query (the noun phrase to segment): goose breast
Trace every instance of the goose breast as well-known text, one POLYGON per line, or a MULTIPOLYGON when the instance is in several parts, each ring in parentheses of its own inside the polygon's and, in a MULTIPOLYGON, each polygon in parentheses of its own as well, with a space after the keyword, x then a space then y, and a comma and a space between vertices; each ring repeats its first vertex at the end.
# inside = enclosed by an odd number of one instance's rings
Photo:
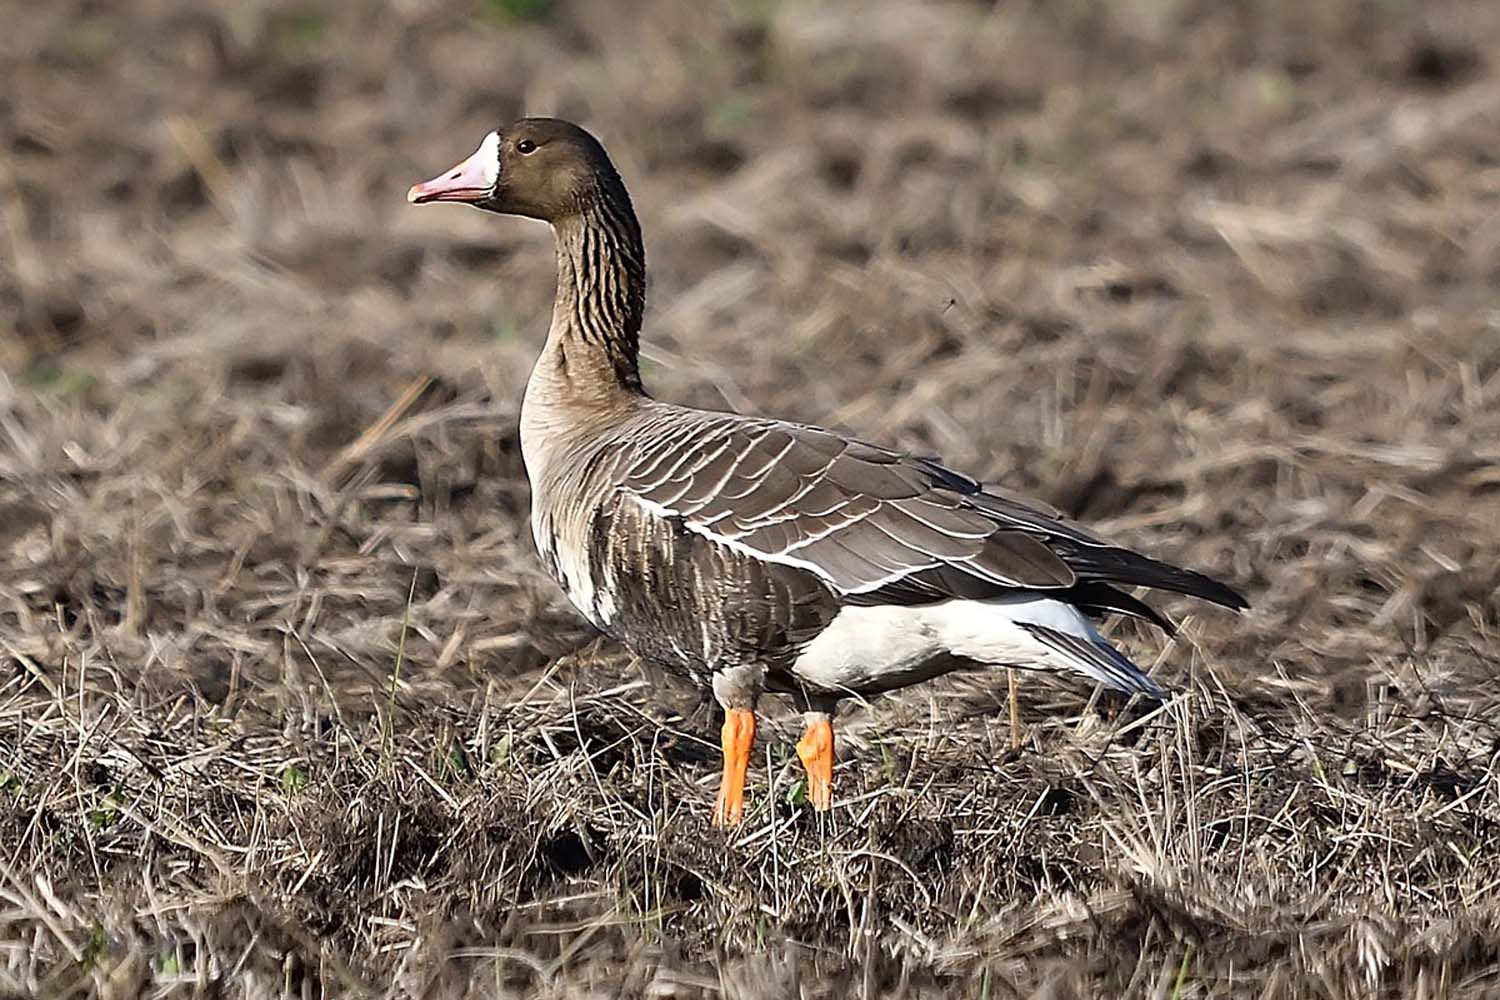
POLYGON ((666 516, 615 485, 616 469, 634 457, 622 442, 613 442, 557 473, 533 501, 532 531, 544 564, 578 610, 596 627, 643 657, 679 671, 704 684, 715 670, 756 662, 778 673, 787 671, 801 650, 837 616, 839 603, 833 592, 814 574, 797 567, 773 563, 691 531, 679 517, 666 516))

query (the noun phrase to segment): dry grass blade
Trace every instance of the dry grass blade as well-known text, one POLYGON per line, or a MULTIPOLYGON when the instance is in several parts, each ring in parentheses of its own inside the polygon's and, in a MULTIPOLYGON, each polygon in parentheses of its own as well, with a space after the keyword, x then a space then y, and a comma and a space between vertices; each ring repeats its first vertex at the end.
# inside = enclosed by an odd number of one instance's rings
POLYGON ((423 375, 413 380, 392 402, 389 407, 352 442, 334 456, 325 468, 323 474, 325 480, 330 480, 339 473, 362 460, 383 443, 387 434, 421 397, 432 384, 431 376, 423 375))

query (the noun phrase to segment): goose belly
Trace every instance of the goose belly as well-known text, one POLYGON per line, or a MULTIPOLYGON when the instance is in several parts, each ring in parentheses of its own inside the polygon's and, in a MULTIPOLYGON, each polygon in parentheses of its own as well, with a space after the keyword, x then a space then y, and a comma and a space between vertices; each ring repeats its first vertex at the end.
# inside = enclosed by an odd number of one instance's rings
POLYGON ((1082 613, 1064 602, 1037 597, 1011 597, 983 600, 951 600, 916 606, 845 606, 828 626, 802 650, 790 670, 798 682, 812 690, 833 694, 874 694, 906 686, 972 663, 1093 674, 1084 664, 1072 662, 1065 652, 1038 639, 1026 626, 1041 626, 1093 644, 1106 642, 1082 613))

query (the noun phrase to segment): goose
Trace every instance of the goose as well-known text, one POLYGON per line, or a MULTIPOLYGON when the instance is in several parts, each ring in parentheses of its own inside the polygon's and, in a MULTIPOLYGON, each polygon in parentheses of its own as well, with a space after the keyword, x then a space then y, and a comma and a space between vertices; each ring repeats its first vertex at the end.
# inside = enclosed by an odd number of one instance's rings
POLYGON ((1172 622, 1123 588, 1151 588, 1193 596, 1236 610, 1249 606, 1241 593, 1206 575, 1112 544, 1049 506, 975 479, 940 463, 802 423, 673 405, 646 394, 637 359, 647 283, 642 233, 625 185, 601 143, 582 127, 554 118, 523 118, 486 133, 476 151, 452 169, 409 188, 409 203, 455 203, 550 223, 555 235, 557 287, 548 335, 525 388, 519 416, 520 447, 532 490, 531 528, 544 568, 588 622, 636 654, 708 688, 724 711, 722 776, 711 820, 716 827, 740 824, 758 702, 765 691, 789 695, 806 722, 796 750, 805 770, 807 802, 820 812, 832 804, 833 716, 842 698, 868 698, 963 668, 1012 668, 1075 674, 1115 690, 1164 700, 1165 691, 1101 634, 1094 620, 1112 612, 1140 618, 1171 634, 1172 622))

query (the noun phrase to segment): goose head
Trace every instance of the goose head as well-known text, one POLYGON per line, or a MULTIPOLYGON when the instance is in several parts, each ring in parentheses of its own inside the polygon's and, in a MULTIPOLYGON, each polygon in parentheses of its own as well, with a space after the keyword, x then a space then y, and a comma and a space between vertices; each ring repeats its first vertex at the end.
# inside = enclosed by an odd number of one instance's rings
POLYGON ((586 211, 620 185, 618 175, 600 143, 584 129, 564 121, 547 118, 524 118, 488 133, 473 154, 450 170, 410 188, 407 196, 410 203, 459 202, 494 212, 532 218, 554 223, 586 211))

